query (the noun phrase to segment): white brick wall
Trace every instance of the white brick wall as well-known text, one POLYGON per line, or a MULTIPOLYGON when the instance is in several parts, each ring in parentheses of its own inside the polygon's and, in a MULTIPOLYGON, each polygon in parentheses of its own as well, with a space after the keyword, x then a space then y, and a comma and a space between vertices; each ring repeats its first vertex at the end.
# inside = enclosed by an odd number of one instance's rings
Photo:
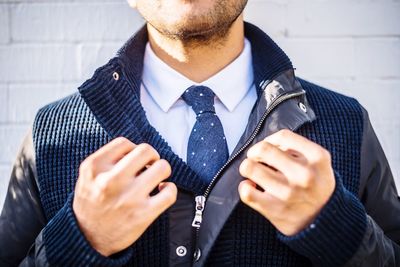
MULTIPOLYGON (((0 0, 0 205, 2 205, 12 164, 22 138, 30 125, 35 113, 40 106, 75 91, 80 84, 93 73, 96 68, 107 61, 133 32, 141 26, 142 20, 134 10, 130 9, 124 0, 0 0)), ((372 122, 385 150, 398 184, 400 185, 400 12, 400 0, 250 0, 246 12, 247 20, 254 22, 270 34, 284 49, 291 58, 297 69, 298 75, 348 95, 356 97, 369 111, 372 122)))

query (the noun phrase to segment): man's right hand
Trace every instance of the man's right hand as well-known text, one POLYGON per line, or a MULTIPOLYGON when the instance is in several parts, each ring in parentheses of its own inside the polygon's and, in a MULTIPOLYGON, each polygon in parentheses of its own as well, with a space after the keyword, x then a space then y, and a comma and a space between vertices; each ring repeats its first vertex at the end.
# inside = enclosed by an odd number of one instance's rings
POLYGON ((147 144, 136 145, 125 138, 119 137, 104 146, 84 160, 80 166, 78 179, 75 190, 73 209, 81 229, 92 246, 105 257, 118 252, 133 244, 139 238, 155 219, 176 201, 177 191, 175 184, 168 182, 161 183, 171 175, 171 168, 168 162, 162 159, 154 148, 147 144), (160 191, 151 197, 150 194, 158 186, 160 191))

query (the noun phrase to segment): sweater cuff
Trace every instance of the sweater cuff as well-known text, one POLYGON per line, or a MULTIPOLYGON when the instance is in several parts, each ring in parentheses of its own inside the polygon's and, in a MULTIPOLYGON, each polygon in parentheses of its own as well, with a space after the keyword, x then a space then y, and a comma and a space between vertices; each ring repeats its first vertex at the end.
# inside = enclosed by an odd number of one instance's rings
POLYGON ((367 218, 365 210, 360 201, 350 192, 343 186, 340 176, 336 172, 336 184, 334 192, 328 202, 322 209, 315 220, 308 227, 297 234, 292 236, 286 236, 278 231, 278 238, 296 252, 310 259, 316 266, 340 266, 347 262, 357 250, 362 240, 366 230, 367 224, 367 218))
POLYGON ((46 255, 47 259, 51 265, 60 266, 102 266, 113 267, 125 265, 128 262, 132 255, 132 250, 130 247, 116 254, 106 257, 97 252, 90 244, 80 229, 72 208, 73 197, 74 193, 71 193, 68 198, 66 203, 44 228, 43 233, 46 255))

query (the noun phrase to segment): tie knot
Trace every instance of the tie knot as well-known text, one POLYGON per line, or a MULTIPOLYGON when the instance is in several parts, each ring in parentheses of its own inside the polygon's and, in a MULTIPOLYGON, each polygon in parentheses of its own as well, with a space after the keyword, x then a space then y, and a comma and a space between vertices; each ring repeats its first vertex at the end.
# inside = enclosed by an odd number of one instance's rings
POLYGON ((209 88, 205 86, 191 86, 182 94, 182 98, 188 105, 192 107, 192 108, 196 114, 197 115, 208 112, 215 113, 214 102, 214 97, 215 95, 213 91, 209 88))

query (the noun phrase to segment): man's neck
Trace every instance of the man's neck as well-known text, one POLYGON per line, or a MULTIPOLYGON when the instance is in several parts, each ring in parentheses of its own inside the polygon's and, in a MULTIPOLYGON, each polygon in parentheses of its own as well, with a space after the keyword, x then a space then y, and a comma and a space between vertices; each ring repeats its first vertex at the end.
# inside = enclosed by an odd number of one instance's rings
POLYGON ((232 25, 230 29, 224 37, 217 40, 211 40, 204 43, 190 43, 164 36, 149 24, 147 25, 149 34, 149 41, 153 50, 158 57, 171 67, 192 81, 199 83, 203 82, 217 73, 239 56, 243 49, 244 45, 244 29, 243 16, 241 15, 232 25))

